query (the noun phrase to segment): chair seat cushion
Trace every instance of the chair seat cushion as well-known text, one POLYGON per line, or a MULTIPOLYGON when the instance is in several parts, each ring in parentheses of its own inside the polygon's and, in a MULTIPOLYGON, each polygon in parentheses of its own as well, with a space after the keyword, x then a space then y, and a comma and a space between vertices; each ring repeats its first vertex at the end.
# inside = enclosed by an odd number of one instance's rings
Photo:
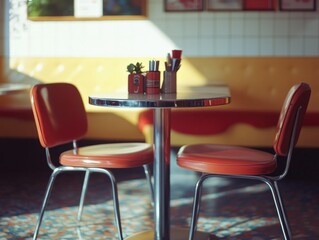
POLYGON ((60 163, 65 166, 88 167, 111 168, 125 168, 138 167, 147 164, 152 163, 154 158, 153 153, 153 149, 151 145, 144 143, 115 143, 111 144, 101 144, 78 148, 78 153, 74 153, 72 149, 61 154, 60 159, 60 163))
POLYGON ((268 174, 274 171, 277 166, 277 162, 273 154, 253 149, 243 147, 207 144, 195 144, 193 145, 183 146, 179 151, 177 155, 177 163, 180 167, 200 172, 215 174, 259 175, 268 174))

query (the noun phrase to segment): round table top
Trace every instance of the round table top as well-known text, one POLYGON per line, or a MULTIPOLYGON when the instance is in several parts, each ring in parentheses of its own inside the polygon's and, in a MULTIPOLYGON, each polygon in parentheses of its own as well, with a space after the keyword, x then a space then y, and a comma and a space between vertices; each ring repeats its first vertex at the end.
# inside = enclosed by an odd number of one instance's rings
POLYGON ((217 85, 217 86, 190 87, 179 90, 176 94, 130 94, 126 92, 119 92, 103 94, 98 94, 89 96, 89 103, 92 105, 110 107, 118 107, 141 108, 167 108, 200 107, 213 106, 222 105, 230 103, 231 98, 228 87, 223 85, 221 86, 217 85))

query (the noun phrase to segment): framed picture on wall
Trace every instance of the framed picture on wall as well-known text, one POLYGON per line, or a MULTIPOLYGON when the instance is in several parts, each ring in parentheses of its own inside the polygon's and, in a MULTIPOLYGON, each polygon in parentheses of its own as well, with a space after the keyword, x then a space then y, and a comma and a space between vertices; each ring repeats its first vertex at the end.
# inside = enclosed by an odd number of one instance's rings
POLYGON ((203 9, 203 0, 166 0, 164 1, 165 7, 165 11, 169 12, 172 11, 202 11, 203 9))
POLYGON ((210 11, 227 11, 238 10, 242 10, 243 8, 243 0, 206 0, 206 9, 210 11))
POLYGON ((109 20, 117 19, 121 20, 136 19, 145 19, 147 16, 147 0, 125 0, 127 1, 117 0, 110 1, 104 0, 96 0, 92 1, 82 0, 27 0, 27 15, 29 20, 44 21, 48 21, 85 20, 100 20, 111 19, 109 20))
POLYGON ((276 4, 276 0, 244 0, 243 9, 250 11, 248 10, 255 11, 253 10, 264 11, 270 11, 275 10, 276 4))
POLYGON ((281 11, 315 11, 316 9, 316 0, 280 0, 280 2, 279 7, 281 11))

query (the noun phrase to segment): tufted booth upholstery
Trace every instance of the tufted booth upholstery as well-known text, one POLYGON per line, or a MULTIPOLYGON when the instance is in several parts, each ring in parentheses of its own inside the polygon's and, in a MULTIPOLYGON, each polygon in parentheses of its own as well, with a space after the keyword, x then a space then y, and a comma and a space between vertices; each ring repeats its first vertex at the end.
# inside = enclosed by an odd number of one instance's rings
MULTIPOLYGON (((291 86, 302 81, 309 83, 312 89, 312 95, 299 141, 297 146, 308 147, 319 147, 319 108, 318 104, 319 98, 319 58, 306 58, 266 57, 260 58, 244 57, 236 58, 228 57, 226 58, 202 58, 190 59, 190 64, 203 76, 202 84, 227 84, 230 88, 232 96, 232 101, 230 105, 208 109, 180 110, 172 111, 172 144, 178 146, 193 143, 215 143, 262 147, 268 147, 272 145, 279 113, 285 97, 291 86)), ((139 128, 145 133, 146 141, 152 141, 152 114, 146 111, 140 114, 139 128)), ((193 84, 192 74, 186 71, 184 76, 177 78, 193 84)))
MULTIPOLYGON (((231 91, 233 102, 229 105, 206 109, 193 109, 191 113, 197 112, 198 116, 207 114, 211 116, 211 125, 218 126, 220 122, 230 118, 239 120, 233 121, 218 132, 210 132, 206 134, 173 128, 172 133, 172 144, 178 146, 188 143, 205 142, 259 146, 271 146, 275 127, 275 117, 279 112, 286 93, 293 84, 303 81, 309 83, 312 89, 312 94, 308 109, 307 123, 301 133, 298 146, 318 147, 319 125, 319 58, 311 57, 306 58, 294 57, 208 57, 206 58, 191 58, 183 59, 182 67, 178 74, 178 87, 185 85, 210 85, 227 84, 231 91), (249 118, 254 124, 239 119, 249 118), (264 122, 261 127, 255 123, 260 123, 262 118, 264 122), (264 121, 264 114, 270 120, 264 121)), ((126 91, 127 85, 127 76, 126 67, 128 63, 139 61, 147 65, 149 58, 12 58, 8 64, 11 68, 0 71, 2 82, 26 82, 32 84, 39 82, 70 82, 76 85, 79 89, 85 102, 90 126, 87 138, 121 140, 141 140, 152 141, 152 123, 149 118, 143 120, 145 114, 143 109, 108 109, 91 106, 86 102, 87 96, 93 93, 120 91, 126 91)), ((36 137, 36 132, 32 121, 29 117, 29 102, 27 93, 13 96, 0 96, 0 112, 1 136, 36 137)), ((190 110, 176 114, 176 119, 187 116, 190 110)), ((176 126, 180 126, 173 114, 173 120, 176 126)), ((6 66, 3 58, 1 66, 6 66)), ((205 130, 205 125, 200 131, 205 130)), ((165 59, 160 59, 162 63, 165 59)))

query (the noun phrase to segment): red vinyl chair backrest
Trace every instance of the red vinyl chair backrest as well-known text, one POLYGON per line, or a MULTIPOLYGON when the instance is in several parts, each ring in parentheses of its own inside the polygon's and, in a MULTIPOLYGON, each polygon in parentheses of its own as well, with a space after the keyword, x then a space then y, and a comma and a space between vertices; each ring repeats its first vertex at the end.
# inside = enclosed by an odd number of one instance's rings
POLYGON ((289 149, 294 125, 296 116, 299 108, 300 110, 299 117, 298 117, 293 147, 295 146, 298 140, 303 121, 304 116, 306 112, 311 93, 311 87, 306 83, 301 83, 293 86, 288 93, 282 108, 277 126, 277 131, 274 142, 273 146, 276 153, 281 156, 287 156, 289 149))
POLYGON ((32 108, 36 124, 38 134, 40 142, 43 147, 52 147, 80 139, 86 134, 88 125, 85 108, 80 94, 78 90, 74 85, 67 83, 51 83, 49 84, 39 84, 32 87, 31 92, 31 98, 32 108))

